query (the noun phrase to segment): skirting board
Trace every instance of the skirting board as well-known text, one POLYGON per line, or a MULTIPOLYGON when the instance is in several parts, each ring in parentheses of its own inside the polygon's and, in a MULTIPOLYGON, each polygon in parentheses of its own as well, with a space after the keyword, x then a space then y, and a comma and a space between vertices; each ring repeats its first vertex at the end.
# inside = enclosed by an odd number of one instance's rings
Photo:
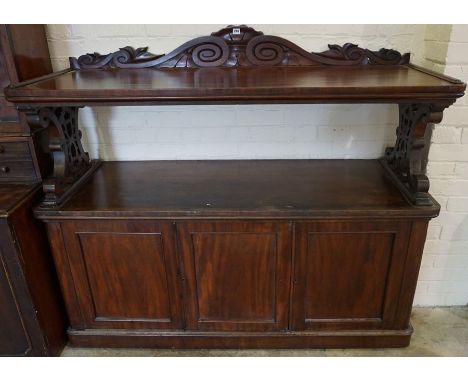
POLYGON ((69 330, 70 345, 80 347, 156 348, 177 349, 202 349, 206 348, 221 349, 242 349, 247 348, 252 349, 323 348, 366 348, 405 347, 409 345, 413 329, 411 325, 405 330, 376 330, 354 331, 320 331, 292 332, 195 332, 177 331, 115 330, 88 329, 84 330, 69 330))

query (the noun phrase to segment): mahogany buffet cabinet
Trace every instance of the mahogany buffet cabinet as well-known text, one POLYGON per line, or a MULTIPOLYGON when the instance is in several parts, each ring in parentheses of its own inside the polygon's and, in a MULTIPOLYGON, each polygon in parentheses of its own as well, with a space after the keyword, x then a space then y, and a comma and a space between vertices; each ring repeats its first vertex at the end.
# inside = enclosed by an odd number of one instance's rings
POLYGON ((68 333, 72 346, 195 348, 403 347, 409 345, 412 329, 409 319, 429 220, 438 215, 440 205, 428 194, 429 182, 425 172, 431 123, 441 122, 443 110, 464 94, 465 83, 411 64, 408 55, 386 49, 371 51, 352 44, 332 45, 323 53, 311 53, 280 37, 268 36, 245 25, 229 26, 206 37, 195 38, 166 55, 153 55, 144 48, 127 47, 106 55, 95 53, 69 59, 71 68, 11 86, 4 91, 31 126, 47 129, 54 167, 52 176, 44 181, 44 199, 34 214, 45 223, 71 324, 68 333), (387 149, 384 158, 372 160, 267 160, 104 162, 89 159, 81 144, 77 115, 79 108, 88 106, 135 105, 243 104, 251 103, 398 103, 400 119, 394 146, 387 149))

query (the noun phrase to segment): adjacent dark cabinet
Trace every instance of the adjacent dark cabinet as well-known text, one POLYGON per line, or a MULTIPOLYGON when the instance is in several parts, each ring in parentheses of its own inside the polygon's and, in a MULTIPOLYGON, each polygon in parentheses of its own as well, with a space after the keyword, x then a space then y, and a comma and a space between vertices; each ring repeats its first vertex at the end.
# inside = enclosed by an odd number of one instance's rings
POLYGON ((51 73, 52 70, 44 25, 13 25, 0 25, 0 133, 3 135, 12 135, 16 136, 25 135, 29 135, 30 129, 28 125, 21 122, 21 118, 18 113, 14 105, 6 100, 3 89, 9 85, 51 73))
MULTIPOLYGON (((20 290, 26 283, 15 249, 12 245, 13 241, 10 229, 4 220, 0 225, 0 260, 1 264, 0 273, 0 346, 0 355, 26 355, 32 351, 32 346, 23 317, 25 312, 30 321, 28 323, 31 328, 37 326, 35 319, 35 313, 31 306, 24 306, 22 311, 18 301, 19 295, 28 293, 20 290), (12 275, 16 275, 18 280, 16 282, 12 279, 12 275), (10 264, 6 264, 10 256, 10 264)), ((42 346, 39 344, 39 353, 42 346)))
POLYGON ((49 356, 59 355, 67 341, 66 334, 67 320, 58 282, 51 256, 44 225, 32 216, 32 207, 40 200, 42 193, 40 185, 16 185, 10 184, 0 186, 0 356, 49 356))
POLYGON ((41 149, 47 147, 47 136, 44 128, 31 129, 14 105, 5 99, 3 88, 10 84, 47 74, 52 72, 44 25, 0 25, 0 356, 34 356, 59 355, 66 343, 66 328, 68 323, 56 274, 43 224, 34 218, 31 210, 44 197, 40 180, 49 174, 52 162, 47 152, 41 149))
POLYGON ((0 184, 13 183, 30 183, 39 182, 42 178, 50 173, 52 162, 47 150, 47 135, 44 127, 33 129, 26 121, 13 104, 6 100, 3 90, 6 86, 33 78, 51 73, 52 70, 44 25, 0 25, 0 184))

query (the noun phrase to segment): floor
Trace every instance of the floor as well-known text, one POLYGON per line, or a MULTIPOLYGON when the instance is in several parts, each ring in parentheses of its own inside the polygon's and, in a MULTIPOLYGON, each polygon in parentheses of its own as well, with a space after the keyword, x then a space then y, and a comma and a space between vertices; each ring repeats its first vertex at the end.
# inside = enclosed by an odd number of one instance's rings
POLYGON ((111 349, 77 348, 66 347, 61 356, 135 356, 139 357, 150 356, 160 357, 171 356, 190 356, 194 357, 203 356, 468 356, 468 307, 446 307, 444 308, 414 308, 412 318, 414 332, 410 346, 406 348, 394 349, 332 349, 328 350, 322 349, 292 350, 167 350, 145 349, 111 349))

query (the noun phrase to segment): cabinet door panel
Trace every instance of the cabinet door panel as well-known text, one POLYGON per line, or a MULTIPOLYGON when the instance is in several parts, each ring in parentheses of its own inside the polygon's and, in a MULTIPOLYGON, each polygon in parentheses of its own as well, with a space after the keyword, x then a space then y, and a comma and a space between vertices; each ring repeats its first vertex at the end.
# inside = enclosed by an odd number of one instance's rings
POLYGON ((177 277, 177 263, 171 224, 159 224, 151 222, 79 222, 63 224, 66 245, 70 256, 71 270, 80 305, 85 317, 87 327, 138 328, 182 328, 180 293, 180 287, 177 277))
POLYGON ((293 328, 297 330, 304 329, 319 329, 323 328, 334 329, 384 328, 389 327, 395 311, 404 262, 407 251, 408 223, 382 222, 371 223, 349 222, 331 223, 298 223, 296 227, 296 245, 293 300, 293 328))
POLYGON ((30 350, 31 345, 29 341, 28 335, 19 310, 19 304, 16 298, 11 280, 4 261, 4 256, 2 248, 0 246, 0 356, 11 356, 25 354, 30 350))
POLYGON ((23 256, 15 242, 12 227, 8 224, 7 219, 0 219, 0 356, 40 356, 47 355, 47 347, 44 341, 44 336, 37 318, 36 308, 33 302, 24 272, 23 265, 23 256))
POLYGON ((287 328, 287 316, 290 274, 290 263, 291 253, 289 224, 253 223, 237 223, 190 223, 178 225, 179 241, 186 279, 187 303, 187 329, 196 330, 274 330, 287 328))

